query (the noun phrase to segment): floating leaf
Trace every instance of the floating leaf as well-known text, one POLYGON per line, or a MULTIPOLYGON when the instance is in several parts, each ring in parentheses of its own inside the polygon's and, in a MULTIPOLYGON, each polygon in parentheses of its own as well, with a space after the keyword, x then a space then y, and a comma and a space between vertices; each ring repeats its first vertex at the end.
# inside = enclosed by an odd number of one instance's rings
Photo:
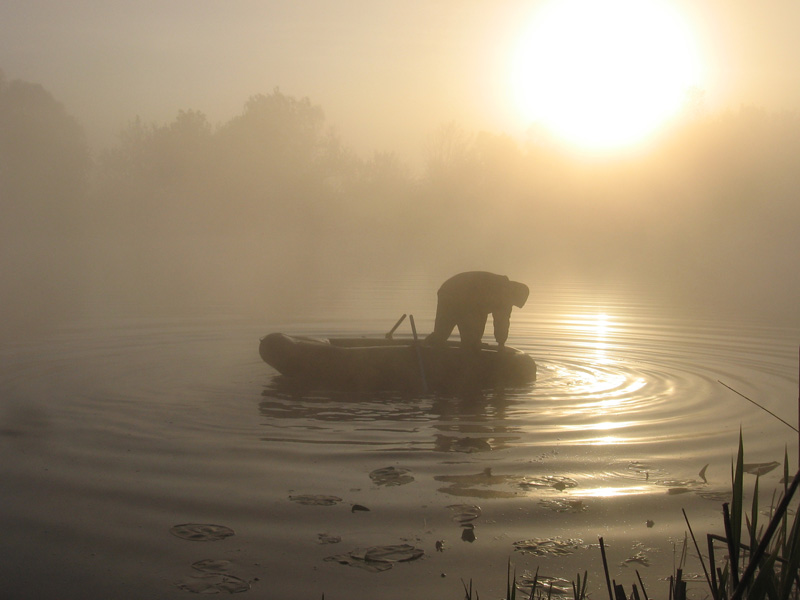
POLYGON ((634 555, 624 560, 622 564, 636 563, 640 564, 644 566, 650 566, 650 559, 643 552, 639 552, 634 555))
POLYGON ((399 545, 378 546, 356 549, 346 554, 328 557, 324 560, 338 562, 345 565, 362 568, 376 572, 390 569, 394 563, 413 561, 425 555, 423 550, 407 544, 399 545))
POLYGON ((406 468, 391 466, 374 470, 368 475, 376 485, 389 486, 397 486, 407 484, 414 481, 414 477, 409 474, 410 470, 406 468))
POLYGON ((569 499, 564 498, 560 499, 541 499, 539 502, 540 505, 556 512, 580 512, 584 511, 588 508, 581 499, 569 499))
MULTIPOLYGON (((364 560, 375 562, 387 562, 391 563, 400 562, 406 562, 418 559, 424 555, 424 550, 415 547, 408 544, 399 544, 401 545, 378 546, 367 548, 363 555, 364 560)), ((362 552, 358 550, 354 552, 362 552)))
POLYGON ((574 479, 563 476, 547 475, 549 476, 531 477, 527 477, 520 481, 518 485, 523 489, 536 488, 552 488, 561 491, 565 489, 577 487, 578 483, 574 479))
POLYGON ((189 523, 187 524, 181 524, 173 526, 170 530, 172 534, 180 538, 192 541, 217 541, 235 535, 234 531, 226 526, 211 524, 197 524, 189 523))
POLYGON ((323 544, 333 544, 341 542, 341 536, 336 536, 330 535, 326 533, 319 533, 318 536, 318 543, 323 544))
POLYGON ((330 495, 312 495, 295 495, 289 496, 289 500, 302 505, 325 506, 331 506, 342 502, 342 498, 330 495))
POLYGON ((462 541, 471 543, 476 540, 476 536, 474 530, 473 524, 466 524, 462 532, 461 537, 462 541))
POLYGON ((461 504, 448 505, 447 508, 451 510, 452 514, 452 519, 457 522, 463 524, 468 523, 478 518, 481 514, 481 508, 475 505, 461 504))
POLYGON ((205 559, 196 562, 192 564, 192 568, 205 573, 224 573, 230 570, 232 564, 230 561, 221 559, 219 560, 205 559))
POLYGON ((334 562, 344 565, 359 568, 373 572, 379 572, 388 570, 392 568, 392 563, 380 563, 382 562, 369 563, 359 558, 355 558, 349 554, 342 554, 324 558, 325 561, 334 562))
POLYGON ((780 463, 774 461, 767 463, 756 463, 744 464, 743 467, 744 472, 755 475, 763 475, 770 472, 780 465, 780 463))
POLYGON ((210 573, 208 574, 192 576, 178 584, 179 589, 189 592, 201 594, 216 594, 221 592, 234 593, 244 592, 250 589, 250 584, 242 579, 231 575, 210 573))
POLYGON ((551 538, 533 538, 512 543, 515 549, 527 554, 531 554, 539 556, 552 555, 560 556, 571 554, 582 546, 584 540, 576 539, 562 539, 558 537, 551 538))

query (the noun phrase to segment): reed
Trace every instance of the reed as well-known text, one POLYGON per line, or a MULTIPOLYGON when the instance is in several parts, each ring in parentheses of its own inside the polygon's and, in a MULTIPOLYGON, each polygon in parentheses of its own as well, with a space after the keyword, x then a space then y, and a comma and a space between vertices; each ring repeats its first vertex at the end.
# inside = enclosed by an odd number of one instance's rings
MULTIPOLYGON (((709 596, 712 600, 800 600, 800 511, 790 512, 789 506, 800 484, 800 469, 790 481, 788 451, 785 453, 783 487, 775 502, 775 495, 768 514, 769 519, 765 527, 760 524, 759 479, 757 474, 749 510, 745 505, 744 481, 744 443, 740 432, 737 458, 731 469, 732 496, 730 503, 723 503, 723 521, 725 536, 706 534, 707 556, 703 554, 686 512, 683 513, 689 533, 674 572, 669 579, 668 600, 687 600, 687 583, 683 577, 688 539, 692 541, 704 574, 708 592, 699 597, 709 596)), ((609 600, 650 600, 638 570, 636 571, 637 583, 632 583, 630 595, 622 585, 611 579, 606 558, 604 540, 600 537, 599 542, 609 600)), ((552 584, 549 589, 539 584, 538 569, 527 600, 549 600, 552 594, 552 584)), ((516 600, 517 588, 516 572, 509 558, 506 576, 506 600, 516 600)), ((574 600, 586 600, 588 572, 584 572, 582 577, 579 573, 572 585, 574 600)), ((468 586, 463 582, 466 600, 480 600, 471 579, 468 586)))

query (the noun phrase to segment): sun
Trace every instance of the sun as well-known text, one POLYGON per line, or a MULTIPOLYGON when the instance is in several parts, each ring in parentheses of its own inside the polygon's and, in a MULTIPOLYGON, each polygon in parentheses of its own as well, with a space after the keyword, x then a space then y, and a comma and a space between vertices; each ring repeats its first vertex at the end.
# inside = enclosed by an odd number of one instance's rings
POLYGON ((682 108, 690 88, 700 86, 701 61, 688 25, 670 5, 657 0, 550 0, 538 11, 515 51, 511 73, 513 92, 520 111, 528 123, 543 127, 559 140, 584 151, 603 152, 626 148, 641 143, 660 128, 682 108))

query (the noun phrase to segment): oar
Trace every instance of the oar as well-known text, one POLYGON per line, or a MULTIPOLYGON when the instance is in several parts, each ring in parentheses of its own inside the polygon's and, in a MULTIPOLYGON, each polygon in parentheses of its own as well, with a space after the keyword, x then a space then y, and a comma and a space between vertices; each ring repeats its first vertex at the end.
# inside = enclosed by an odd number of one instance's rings
POLYGON ((405 319, 407 315, 403 314, 387 334, 385 334, 385 338, 388 339, 392 339, 393 334, 405 319))
POLYGON ((409 318, 412 330, 414 345, 416 349, 419 364, 419 368, 422 382, 422 388, 423 394, 427 392, 427 388, 426 379, 423 361, 422 356, 421 349, 418 342, 418 338, 414 320, 413 315, 409 315, 409 318))

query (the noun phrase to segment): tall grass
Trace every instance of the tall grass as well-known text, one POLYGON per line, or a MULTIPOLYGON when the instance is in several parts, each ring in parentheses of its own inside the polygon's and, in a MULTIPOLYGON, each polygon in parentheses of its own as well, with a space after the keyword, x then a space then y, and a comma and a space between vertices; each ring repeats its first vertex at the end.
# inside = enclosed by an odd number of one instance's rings
MULTIPOLYGON (((710 596, 714 600, 800 600, 800 515, 789 512, 789 505, 800 483, 800 469, 790 482, 788 452, 784 458, 783 488, 775 503, 775 495, 769 510, 766 528, 759 524, 759 480, 757 474, 748 513, 744 496, 744 447, 741 431, 736 462, 732 466, 732 495, 730 503, 723 504, 723 522, 726 536, 706 534, 707 555, 704 557, 685 511, 683 515, 703 571, 710 596)), ((688 587, 682 577, 682 568, 678 568, 670 578, 668 600, 686 600, 688 587)), ((610 600, 628 600, 623 587, 615 584, 613 594, 609 591, 610 600)), ((638 591, 634 583, 630 597, 639 600, 638 591)), ((639 582, 644 592, 644 585, 639 577, 639 582)), ((679 564, 683 566, 684 556, 679 564)))
MULTIPOLYGON (((725 536, 706 534, 707 555, 703 554, 685 511, 684 515, 689 533, 675 571, 669 579, 668 600, 687 600, 687 583, 683 578, 688 538, 692 541, 704 574, 709 594, 701 593, 700 598, 709 597, 713 600, 800 600, 800 511, 791 512, 788 507, 800 484, 800 469, 790 481, 788 453, 784 456, 783 488, 773 497, 765 527, 760 521, 759 479, 757 474, 749 509, 745 505, 744 482, 744 447, 740 431, 737 458, 731 469, 732 487, 731 502, 723 504, 723 521, 725 536)), ((623 586, 610 578, 605 552, 603 537, 599 541, 609 600, 651 600, 637 570, 638 585, 632 583, 630 595, 623 586)), ((550 600, 554 589, 540 584, 537 570, 527 600, 550 600)), ((506 600, 516 600, 517 588, 516 572, 509 559, 507 573, 506 600)), ((578 574, 572 586, 574 600, 586 600, 587 571, 582 576, 578 574)), ((468 585, 462 581, 466 600, 480 600, 471 580, 468 585)))

